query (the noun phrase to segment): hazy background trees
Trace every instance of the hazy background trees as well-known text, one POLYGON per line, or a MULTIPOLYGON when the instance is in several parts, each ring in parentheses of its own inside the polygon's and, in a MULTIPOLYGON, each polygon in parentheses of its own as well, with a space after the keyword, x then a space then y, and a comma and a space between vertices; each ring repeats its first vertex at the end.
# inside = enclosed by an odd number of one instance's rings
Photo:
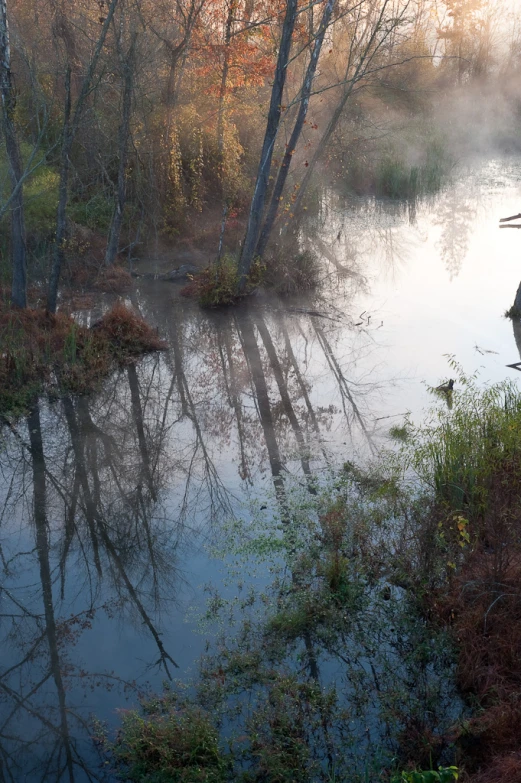
POLYGON ((175 0, 82 0, 73 4, 57 0, 6 0, 1 7, 3 132, 0 156, 1 197, 2 280, 17 306, 25 306, 25 266, 30 284, 48 288, 47 309, 55 310, 61 272, 79 282, 125 255, 127 259, 199 248, 208 260, 216 256, 223 209, 226 215, 225 248, 244 258, 267 253, 304 207, 313 188, 334 183, 358 193, 375 192, 400 196, 401 175, 412 167, 441 167, 470 147, 473 151, 518 149, 519 82, 521 34, 508 0, 337 0, 329 9, 326 1, 288 3, 277 0, 175 0), (265 191, 260 205, 252 201, 260 159, 267 163, 262 141, 270 151, 270 166, 262 173, 265 191), (265 137, 270 102, 279 116, 265 137), (294 21, 289 37, 283 31, 288 12, 294 21))

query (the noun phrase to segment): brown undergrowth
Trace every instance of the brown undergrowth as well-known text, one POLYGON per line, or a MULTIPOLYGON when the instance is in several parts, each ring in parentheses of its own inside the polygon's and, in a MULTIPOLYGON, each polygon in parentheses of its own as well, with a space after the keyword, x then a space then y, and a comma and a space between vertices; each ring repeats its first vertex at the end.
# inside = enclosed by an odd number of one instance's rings
POLYGON ((460 431, 466 441, 467 454, 458 449, 457 436, 447 436, 443 469, 440 461, 437 486, 438 496, 446 495, 439 511, 444 522, 439 524, 445 538, 463 550, 457 566, 453 562, 454 573, 447 586, 439 591, 431 605, 442 622, 451 628, 459 649, 457 674, 459 689, 467 696, 472 709, 472 717, 457 733, 467 780, 476 783, 521 782, 521 404, 519 395, 515 396, 510 391, 495 409, 481 410, 474 423, 470 422, 466 432, 460 431), (455 488, 460 496, 456 503, 455 488))
POLYGON ((36 395, 46 390, 55 395, 64 392, 82 394, 94 391, 116 362, 128 362, 147 352, 166 348, 156 331, 131 309, 118 301, 91 330, 76 323, 70 315, 60 312, 54 315, 40 309, 16 310, 5 304, 0 305, 0 413, 17 415, 29 406, 36 395))

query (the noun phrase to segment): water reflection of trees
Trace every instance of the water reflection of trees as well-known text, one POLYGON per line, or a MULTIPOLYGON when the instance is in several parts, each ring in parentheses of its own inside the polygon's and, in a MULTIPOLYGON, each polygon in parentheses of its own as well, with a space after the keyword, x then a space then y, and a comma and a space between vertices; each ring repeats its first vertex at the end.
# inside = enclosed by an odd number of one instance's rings
POLYGON ((441 233, 438 243, 439 250, 451 281, 459 275, 463 263, 467 255, 471 236, 474 228, 474 222, 478 211, 477 196, 475 192, 469 193, 468 187, 454 185, 436 201, 434 224, 441 227, 441 233))
MULTIPOLYGON (((177 527, 165 524, 153 509, 159 490, 143 427, 137 421, 141 407, 139 389, 133 388, 135 367, 126 375, 136 424, 134 450, 126 437, 118 440, 117 426, 101 428, 93 419, 88 400, 66 398, 46 409, 43 419, 37 403, 23 424, 13 428, 1 458, 5 496, 3 520, 4 549, 2 591, 2 643, 4 666, 0 674, 0 690, 3 694, 0 739, 4 780, 55 780, 98 779, 95 769, 89 769, 89 750, 85 748, 88 714, 79 706, 86 690, 124 685, 117 673, 91 671, 78 661, 73 649, 82 634, 99 623, 99 614, 117 615, 129 622, 138 618, 158 648, 151 664, 161 668, 167 677, 176 665, 163 643, 154 618, 175 583, 177 527)), ((117 406, 121 380, 108 390, 117 406)))
POLYGON ((103 699, 104 689, 131 687, 120 676, 117 659, 107 660, 103 671, 93 671, 88 661, 89 645, 117 621, 145 637, 138 649, 117 651, 143 677, 154 671, 171 678, 178 653, 164 641, 183 577, 182 567, 202 538, 219 536, 219 522, 232 513, 238 498, 256 487, 268 468, 280 500, 286 474, 293 471, 313 493, 315 469, 330 459, 329 437, 334 426, 367 444, 371 438, 366 403, 372 387, 358 383, 356 363, 359 353, 349 344, 356 336, 318 318, 247 310, 207 317, 175 311, 166 303, 156 311, 172 348, 167 354, 119 369, 96 397, 64 399, 37 404, 23 422, 5 428, 0 464, 3 505, 0 521, 2 528, 1 642, 4 653, 1 672, 0 764, 3 780, 95 780, 100 776, 88 745, 88 711, 103 699), (325 372, 331 375, 317 397, 315 387, 324 381, 325 372), (93 689, 89 710, 81 705, 93 689))

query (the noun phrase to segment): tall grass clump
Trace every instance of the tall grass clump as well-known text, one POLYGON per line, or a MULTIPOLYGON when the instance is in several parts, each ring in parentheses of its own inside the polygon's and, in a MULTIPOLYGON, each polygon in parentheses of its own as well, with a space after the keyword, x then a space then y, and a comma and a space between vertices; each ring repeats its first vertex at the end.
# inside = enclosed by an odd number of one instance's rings
POLYGON ((321 267, 317 254, 309 248, 299 250, 295 248, 291 251, 288 247, 275 249, 266 261, 265 285, 281 295, 290 296, 303 291, 313 291, 320 285, 321 267))
POLYGON ((480 389, 474 380, 461 376, 458 382, 463 391, 455 392, 452 411, 441 411, 416 434, 411 463, 435 497, 431 516, 436 528, 440 555, 446 559, 449 574, 445 584, 430 595, 430 611, 451 629, 459 650, 457 680, 462 693, 468 694, 474 706, 473 716, 460 733, 461 747, 466 750, 466 770, 477 772, 469 779, 485 783, 502 780, 507 769, 509 780, 521 780, 521 761, 518 756, 521 719, 521 703, 519 699, 521 632, 521 392, 515 383, 507 381, 480 389))
POLYGON ((428 147, 424 160, 414 164, 408 163, 406 159, 394 152, 387 154, 379 161, 375 173, 375 189, 377 195, 394 199, 413 199, 420 196, 437 193, 443 185, 452 166, 452 161, 441 144, 437 143, 428 147))
POLYGON ((504 484, 521 489, 521 394, 515 382, 508 381, 483 389, 478 387, 472 380, 461 377, 460 382, 464 389, 454 394, 452 410, 439 410, 427 424, 416 433, 413 462, 416 469, 426 483, 435 490, 437 500, 454 510, 465 509, 475 520, 483 520, 492 510, 491 506, 497 499, 498 487, 504 484))
POLYGON ((164 698, 142 703, 142 711, 132 710, 122 712, 122 724, 115 741, 110 744, 102 734, 101 740, 107 753, 111 756, 114 768, 122 779, 136 783, 221 783, 228 779, 226 758, 219 745, 218 732, 208 715, 203 711, 191 705, 179 707, 172 703, 168 693, 164 698))
POLYGON ((181 291, 182 296, 197 298, 202 308, 212 308, 228 306, 234 304, 242 298, 253 293, 263 281, 265 270, 264 265, 259 261, 255 261, 251 269, 245 289, 239 295, 238 288, 239 281, 237 260, 233 256, 225 255, 218 261, 204 269, 199 273, 193 276, 191 280, 181 291))

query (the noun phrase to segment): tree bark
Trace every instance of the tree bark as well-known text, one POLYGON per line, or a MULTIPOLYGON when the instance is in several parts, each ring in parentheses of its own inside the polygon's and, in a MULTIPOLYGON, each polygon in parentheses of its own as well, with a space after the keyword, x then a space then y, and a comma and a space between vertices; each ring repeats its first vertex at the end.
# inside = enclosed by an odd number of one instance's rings
POLYGON ((224 60, 219 95, 217 133, 219 160, 222 168, 224 148, 224 126, 225 104, 226 93, 229 68, 230 46, 235 9, 237 4, 236 0, 229 0, 229 5, 225 29, 224 48, 224 60))
POLYGON ((341 118, 347 103, 357 83, 365 77, 376 54, 395 28, 401 24, 401 16, 391 19, 390 27, 383 29, 387 10, 390 0, 383 0, 378 16, 373 25, 367 42, 358 56, 358 60, 351 79, 347 79, 352 62, 347 67, 344 91, 330 119, 313 155, 300 186, 296 200, 293 206, 293 212, 296 217, 302 208, 303 199, 312 177, 316 166, 323 154, 341 118), (384 29, 383 38, 378 42, 378 33, 384 29))
POLYGON ((270 172, 275 142, 281 118, 283 94, 292 40, 297 14, 297 0, 288 0, 286 13, 283 25, 275 75, 273 84, 266 128, 254 192, 251 204, 247 227, 238 270, 239 281, 238 286, 239 292, 244 290, 254 257, 259 235, 267 193, 270 172))
POLYGON ((118 252, 126 197, 126 171, 128 155, 128 145, 130 133, 130 126, 134 73, 134 64, 135 47, 137 35, 134 33, 127 58, 123 64, 124 78, 124 84, 122 108, 122 118, 119 130, 119 162, 117 191, 115 201, 115 208, 110 228, 105 258, 105 264, 109 266, 114 264, 116 256, 118 252))
POLYGON ((23 188, 20 184, 23 172, 20 150, 14 122, 14 112, 16 101, 12 78, 9 28, 7 16, 7 5, 6 0, 0 0, 0 89, 2 105, 2 121, 6 145, 6 149, 12 193, 17 189, 11 203, 11 253, 13 273, 11 297, 13 305, 22 308, 27 307, 26 237, 24 214, 23 188))
POLYGON ((517 290, 514 303, 514 308, 517 312, 521 314, 521 283, 520 283, 517 290))
POLYGON ((51 313, 56 313, 59 280, 64 257, 64 244, 66 236, 66 212, 68 196, 68 189, 70 162, 69 158, 73 140, 70 118, 71 112, 71 70, 69 66, 66 75, 66 96, 62 136, 62 144, 60 160, 59 196, 58 202, 53 263, 50 276, 47 303, 47 310, 51 313))
POLYGON ((324 38, 329 25, 335 4, 335 0, 327 0, 319 28, 316 34, 312 52, 302 87, 298 115, 281 164, 268 211, 256 250, 256 255, 262 257, 266 249, 275 221, 294 153, 306 119, 312 87, 324 38))

